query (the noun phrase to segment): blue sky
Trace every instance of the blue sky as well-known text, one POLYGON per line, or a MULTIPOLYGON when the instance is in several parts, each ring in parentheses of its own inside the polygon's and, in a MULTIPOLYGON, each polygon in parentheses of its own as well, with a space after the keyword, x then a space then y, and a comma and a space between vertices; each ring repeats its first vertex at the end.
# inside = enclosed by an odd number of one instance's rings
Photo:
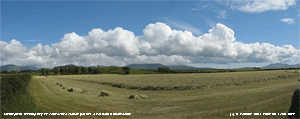
POLYGON ((50 67, 72 63, 74 64, 87 66, 92 65, 116 65, 121 66, 133 63, 161 63, 166 65, 181 64, 185 64, 198 67, 203 67, 226 68, 230 62, 233 68, 251 66, 262 66, 272 63, 282 62, 283 63, 294 64, 298 63, 299 47, 299 2, 294 0, 285 0, 263 1, 252 0, 246 1, 217 0, 215 1, 192 1, 188 2, 182 1, 116 1, 112 2, 104 1, 95 1, 91 2, 77 1, 59 1, 51 2, 29 1, 2 1, 1 4, 1 64, 33 65, 39 67, 50 67), (93 29, 101 29, 101 31, 97 30, 91 34, 93 29), (240 41, 243 45, 233 44, 240 41), (215 33, 209 33, 210 29, 215 33), (192 32, 192 38, 188 35, 192 32), (255 45, 249 45, 257 42, 259 42, 255 45), (261 45, 265 43, 270 45, 261 45))

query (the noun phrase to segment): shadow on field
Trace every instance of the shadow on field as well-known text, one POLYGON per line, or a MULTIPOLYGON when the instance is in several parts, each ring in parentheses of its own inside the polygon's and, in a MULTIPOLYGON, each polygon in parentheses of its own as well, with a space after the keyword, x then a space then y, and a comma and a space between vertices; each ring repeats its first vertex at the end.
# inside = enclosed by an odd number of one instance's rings
POLYGON ((299 118, 299 107, 300 107, 299 103, 300 99, 299 101, 299 95, 300 87, 298 88, 294 91, 292 99, 290 108, 288 113, 295 113, 295 115, 288 115, 288 118, 292 119, 293 118, 299 118))

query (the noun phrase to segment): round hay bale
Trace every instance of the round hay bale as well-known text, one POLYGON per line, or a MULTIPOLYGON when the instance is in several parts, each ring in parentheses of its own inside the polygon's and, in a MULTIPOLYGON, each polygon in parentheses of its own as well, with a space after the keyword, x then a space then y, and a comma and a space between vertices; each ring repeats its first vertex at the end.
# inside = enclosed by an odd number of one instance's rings
POLYGON ((62 87, 62 84, 60 84, 60 87, 62 87))
POLYGON ((106 91, 107 90, 102 90, 102 91, 99 96, 112 96, 113 95, 112 92, 106 91))
POLYGON ((59 85, 58 81, 56 84, 59 85))
POLYGON ((139 99, 142 98, 137 95, 130 95, 129 99, 139 99))
POLYGON ((146 95, 139 94, 138 96, 143 99, 145 99, 149 97, 146 95))
POLYGON ((70 92, 74 92, 73 88, 68 88, 69 93, 70 92))
POLYGON ((65 87, 62 87, 62 89, 65 89, 65 87))

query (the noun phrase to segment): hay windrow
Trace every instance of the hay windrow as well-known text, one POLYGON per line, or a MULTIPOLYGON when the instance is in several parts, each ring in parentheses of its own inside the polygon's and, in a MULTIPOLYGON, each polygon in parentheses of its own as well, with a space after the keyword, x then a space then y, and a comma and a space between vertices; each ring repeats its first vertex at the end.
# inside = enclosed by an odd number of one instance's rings
POLYGON ((72 87, 65 84, 66 83, 57 82, 57 86, 58 84, 63 88, 61 89, 66 89, 70 92, 76 92, 83 93, 87 93, 88 91, 82 89, 77 87, 72 87))
POLYGON ((147 99, 149 97, 146 95, 141 94, 137 95, 130 95, 128 99, 147 99))
POLYGON ((193 90, 207 88, 220 87, 233 85, 238 86, 249 85, 247 84, 280 80, 284 80, 288 78, 294 78, 299 76, 293 71, 253 71, 251 72, 241 72, 219 73, 214 73, 186 74, 159 74, 151 75, 153 74, 143 75, 142 79, 141 76, 131 75, 125 76, 127 77, 116 75, 104 75, 94 76, 87 78, 87 76, 66 77, 64 79, 81 81, 100 84, 105 85, 109 85, 113 87, 120 88, 132 89, 145 90, 154 90, 158 91, 163 90, 193 90))
POLYGON ((147 95, 139 94, 138 96, 143 99, 145 99, 149 97, 147 95))
POLYGON ((73 88, 74 92, 84 93, 89 92, 80 88, 75 87, 73 88))
POLYGON ((139 99, 142 98, 137 95, 131 95, 130 94, 129 99, 139 99))

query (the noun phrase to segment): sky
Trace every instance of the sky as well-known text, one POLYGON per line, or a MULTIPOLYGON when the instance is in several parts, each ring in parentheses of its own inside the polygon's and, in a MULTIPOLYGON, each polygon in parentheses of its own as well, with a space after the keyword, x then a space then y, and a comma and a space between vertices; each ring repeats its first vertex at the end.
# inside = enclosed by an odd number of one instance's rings
POLYGON ((299 63, 299 57, 300 53, 299 46, 299 20, 300 14, 299 5, 299 1, 295 0, 231 0, 175 1, 167 1, 52 1, 1 1, 1 20, 0 65, 13 64, 21 66, 32 66, 48 68, 69 64, 84 66, 106 65, 123 66, 131 64, 158 63, 165 65, 187 65, 197 67, 228 68, 230 63, 230 68, 251 67, 259 67, 267 65, 271 63, 280 63, 295 64, 299 63))

